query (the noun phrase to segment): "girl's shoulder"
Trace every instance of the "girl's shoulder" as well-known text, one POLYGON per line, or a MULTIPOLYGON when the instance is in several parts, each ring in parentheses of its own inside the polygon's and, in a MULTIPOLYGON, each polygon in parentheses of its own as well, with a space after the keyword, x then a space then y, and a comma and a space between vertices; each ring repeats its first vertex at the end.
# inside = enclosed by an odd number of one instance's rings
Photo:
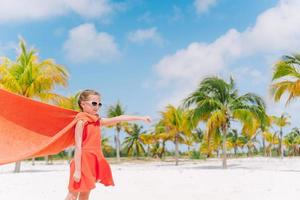
POLYGON ((98 115, 92 115, 85 112, 80 112, 76 115, 75 119, 78 121, 89 122, 96 122, 100 119, 98 115))

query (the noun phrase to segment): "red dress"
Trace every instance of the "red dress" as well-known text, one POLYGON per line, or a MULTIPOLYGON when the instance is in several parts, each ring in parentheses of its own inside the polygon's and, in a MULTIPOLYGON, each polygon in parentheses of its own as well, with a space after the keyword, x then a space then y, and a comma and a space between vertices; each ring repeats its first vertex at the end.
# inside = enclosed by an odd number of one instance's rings
POLYGON ((84 120, 84 125, 82 139, 81 169, 81 178, 79 182, 74 182, 73 176, 75 168, 75 164, 74 159, 71 160, 70 165, 69 191, 76 192, 85 192, 89 191, 95 187, 95 183, 99 182, 107 186, 114 186, 113 178, 112 176, 111 169, 102 152, 101 145, 101 126, 100 121, 98 116, 92 115, 82 112, 77 115, 78 120, 84 120))

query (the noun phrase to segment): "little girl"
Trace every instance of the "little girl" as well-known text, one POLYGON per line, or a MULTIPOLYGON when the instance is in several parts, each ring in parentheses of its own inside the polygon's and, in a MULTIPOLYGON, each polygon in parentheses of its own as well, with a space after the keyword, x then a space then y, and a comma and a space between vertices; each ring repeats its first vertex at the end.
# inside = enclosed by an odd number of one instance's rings
POLYGON ((145 117, 121 115, 121 116, 110 118, 101 118, 98 114, 98 110, 102 105, 100 95, 98 92, 91 90, 84 90, 79 97, 78 103, 82 112, 78 113, 76 117, 78 121, 75 127, 75 150, 74 159, 71 160, 70 165, 69 192, 65 200, 76 200, 79 196, 79 200, 88 200, 91 189, 95 188, 95 183, 99 182, 107 186, 113 186, 114 184, 110 167, 103 155, 101 148, 101 126, 106 126, 113 125, 119 122, 139 120, 149 123, 151 122, 150 117, 146 116, 145 117))

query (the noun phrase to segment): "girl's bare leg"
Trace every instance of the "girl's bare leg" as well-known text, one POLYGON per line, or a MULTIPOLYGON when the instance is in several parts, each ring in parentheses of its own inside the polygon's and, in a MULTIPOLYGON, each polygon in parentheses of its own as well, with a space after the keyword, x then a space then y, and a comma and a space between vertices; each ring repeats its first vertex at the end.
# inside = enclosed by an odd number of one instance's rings
POLYGON ((66 198, 64 199, 67 200, 77 200, 78 194, 77 192, 69 192, 66 198))
POLYGON ((79 200, 88 200, 89 198, 90 191, 88 192, 81 192, 79 195, 79 200))

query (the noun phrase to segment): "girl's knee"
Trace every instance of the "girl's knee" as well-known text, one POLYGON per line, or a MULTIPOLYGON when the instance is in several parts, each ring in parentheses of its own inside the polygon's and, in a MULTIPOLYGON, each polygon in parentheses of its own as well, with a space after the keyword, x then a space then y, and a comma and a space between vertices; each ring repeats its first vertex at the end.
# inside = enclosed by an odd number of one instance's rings
POLYGON ((88 200, 90 192, 81 192, 79 195, 79 199, 82 200, 88 200))

